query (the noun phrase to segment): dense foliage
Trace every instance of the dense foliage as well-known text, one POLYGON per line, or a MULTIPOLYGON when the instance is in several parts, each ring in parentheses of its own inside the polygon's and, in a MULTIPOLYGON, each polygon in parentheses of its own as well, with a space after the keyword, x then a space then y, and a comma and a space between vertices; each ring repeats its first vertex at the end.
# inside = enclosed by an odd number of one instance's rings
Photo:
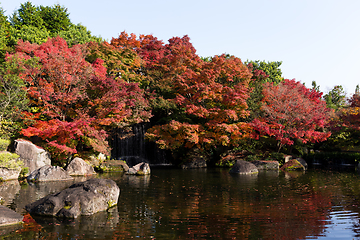
MULTIPOLYGON (((286 150, 282 147, 300 144, 315 147, 314 143, 324 142, 332 134, 328 142, 333 144, 341 138, 349 140, 356 144, 356 136, 360 135, 359 120, 360 113, 359 94, 353 95, 347 104, 342 86, 336 86, 323 97, 315 81, 311 89, 296 81, 284 79, 280 67, 283 62, 248 61, 243 63, 240 58, 227 54, 203 58, 198 56, 188 36, 170 38, 166 44, 152 35, 136 35, 123 32, 108 43, 99 37, 92 36, 84 25, 71 23, 67 9, 57 4, 53 6, 35 6, 30 2, 26 2, 8 19, 0 7, 0 135, 7 131, 27 137, 41 139, 40 143, 52 153, 55 159, 60 160, 72 155, 87 152, 109 154, 108 136, 113 128, 127 130, 134 124, 150 121, 146 139, 157 143, 159 147, 176 153, 197 152, 215 153, 218 157, 222 152, 233 149, 242 151, 255 147, 254 142, 275 141, 278 145, 270 147, 275 151, 286 150)), ((262 145, 258 143, 257 147, 261 152, 262 145)))
POLYGON ((4 52, 13 50, 19 39, 33 43, 41 44, 45 42, 50 38, 60 36, 67 41, 68 45, 71 46, 77 44, 82 44, 94 41, 97 42, 102 42, 102 38, 91 35, 91 32, 84 26, 80 24, 75 24, 71 22, 67 8, 63 7, 58 4, 51 6, 35 6, 29 1, 19 6, 21 7, 11 15, 9 19, 4 15, 4 12, 0 6, 0 63, 4 58, 4 52))
POLYGON ((26 84, 30 110, 25 112, 25 118, 28 122, 28 127, 22 130, 22 134, 28 137, 37 136, 46 141, 46 146, 54 155, 65 157, 83 150, 91 150, 105 154, 109 153, 106 130, 113 127, 126 127, 149 119, 150 113, 147 109, 147 102, 143 97, 143 92, 136 83, 129 83, 121 79, 115 79, 107 76, 106 69, 103 65, 103 60, 97 59, 91 64, 85 60, 86 50, 83 45, 75 45, 69 48, 61 37, 49 39, 46 43, 39 45, 20 40, 16 48, 16 53, 8 56, 7 61, 13 58, 17 59, 19 64, 24 70, 20 76, 26 84))
POLYGON ((259 132, 259 135, 266 135, 270 137, 274 137, 278 142, 279 149, 284 145, 290 145, 294 144, 294 139, 299 140, 304 143, 311 142, 320 142, 325 140, 332 134, 323 130, 330 119, 330 110, 326 107, 326 103, 321 98, 322 93, 306 88, 303 84, 294 80, 285 80, 276 86, 274 83, 265 83, 263 90, 264 98, 262 108, 263 116, 254 120, 253 123, 254 129, 259 132))

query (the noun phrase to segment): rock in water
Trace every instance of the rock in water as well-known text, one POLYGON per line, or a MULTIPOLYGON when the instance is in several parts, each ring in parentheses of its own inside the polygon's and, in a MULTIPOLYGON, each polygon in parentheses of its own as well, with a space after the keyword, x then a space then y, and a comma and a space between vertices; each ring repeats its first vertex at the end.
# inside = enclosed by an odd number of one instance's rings
POLYGON ((25 206, 25 209, 30 213, 40 215, 55 216, 59 217, 76 218, 81 215, 91 215, 97 212, 106 210, 111 207, 117 205, 118 200, 120 193, 120 189, 114 181, 109 179, 90 179, 84 182, 74 184, 68 188, 58 193, 49 195, 37 201, 25 206))
POLYGON ((299 160, 293 159, 289 161, 284 164, 280 169, 284 171, 304 171, 305 169, 305 167, 298 161, 299 160))
POLYGON ((32 172, 27 178, 28 181, 33 182, 51 181, 66 180, 71 180, 73 179, 65 170, 58 166, 51 166, 47 165, 40 168, 32 172))
POLYGON ((257 174, 258 172, 258 170, 256 166, 252 163, 242 160, 236 160, 235 164, 234 165, 230 171, 230 173, 239 174, 257 174))
POLYGON ((131 168, 128 169, 127 174, 134 175, 146 175, 150 174, 151 170, 150 171, 150 167, 148 163, 143 162, 141 163, 140 163, 136 165, 131 168))
POLYGON ((259 169, 257 170, 279 170, 279 162, 277 161, 270 161, 260 160, 256 160, 251 162, 252 163, 259 169))
POLYGON ((76 157, 70 162, 66 169, 67 173, 72 176, 80 176, 96 174, 93 167, 87 163, 82 159, 78 157, 76 157))

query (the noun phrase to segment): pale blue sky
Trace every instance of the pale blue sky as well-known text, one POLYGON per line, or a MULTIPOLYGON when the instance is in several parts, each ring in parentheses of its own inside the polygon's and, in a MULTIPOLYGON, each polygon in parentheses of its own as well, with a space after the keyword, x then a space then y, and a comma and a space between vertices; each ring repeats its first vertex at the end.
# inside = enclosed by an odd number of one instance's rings
MULTIPOLYGON (((48 6, 59 4, 67 8, 73 23, 82 23, 94 34, 108 40, 119 35, 124 30, 129 33, 142 34, 151 34, 165 42, 171 37, 188 35, 197 51, 198 55, 206 57, 226 53, 237 56, 244 61, 249 60, 282 61, 281 69, 285 78, 294 79, 302 82, 311 88, 311 83, 314 79, 325 94, 336 85, 342 85, 349 95, 353 93, 356 85, 360 83, 360 0, 245 0, 191 0, 174 1, 168 0, 128 0, 124 1, 98 0, 33 0, 32 3, 37 6, 41 5, 48 6)), ((14 0, 0 0, 0 6, 6 11, 5 15, 10 15, 26 1, 14 0)))

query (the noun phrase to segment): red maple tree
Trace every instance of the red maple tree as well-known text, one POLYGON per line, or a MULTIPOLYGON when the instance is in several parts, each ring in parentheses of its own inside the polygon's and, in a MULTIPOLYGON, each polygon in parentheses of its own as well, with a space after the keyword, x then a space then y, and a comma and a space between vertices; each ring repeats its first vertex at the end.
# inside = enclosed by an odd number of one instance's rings
POLYGON ((87 52, 86 45, 76 45, 70 48, 62 38, 58 37, 49 40, 41 45, 20 41, 16 49, 15 55, 20 59, 32 59, 32 64, 24 64, 25 71, 22 77, 28 85, 28 95, 32 110, 26 113, 27 118, 32 120, 26 128, 22 130, 22 134, 28 137, 37 136, 44 140, 45 146, 52 154, 65 157, 85 149, 108 154, 107 131, 113 127, 126 127, 149 119, 151 115, 148 106, 147 101, 143 96, 144 92, 139 88, 137 83, 129 83, 120 77, 115 79, 108 75, 102 59, 95 59, 91 64, 85 60, 87 52))
POLYGON ((264 83, 263 90, 264 97, 262 101, 262 116, 253 120, 252 125, 260 136, 270 136, 278 141, 279 150, 284 145, 292 145, 296 139, 304 143, 311 142, 318 142, 326 140, 331 134, 323 129, 328 123, 330 119, 330 114, 331 110, 326 107, 326 103, 321 98, 322 93, 307 88, 302 84, 294 80, 286 79, 277 85, 270 83, 264 83))

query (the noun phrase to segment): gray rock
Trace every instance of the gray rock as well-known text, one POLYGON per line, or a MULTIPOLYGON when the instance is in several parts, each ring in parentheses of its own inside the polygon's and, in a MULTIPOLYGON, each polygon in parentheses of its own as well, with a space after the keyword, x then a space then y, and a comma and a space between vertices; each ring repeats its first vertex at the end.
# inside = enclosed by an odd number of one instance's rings
POLYGON ((234 165, 230 171, 230 173, 239 174, 256 174, 258 173, 258 169, 257 168, 253 163, 242 160, 236 160, 235 164, 234 165))
POLYGON ((32 172, 27 178, 28 181, 33 182, 50 181, 67 180, 71 180, 73 179, 65 170, 58 166, 44 166, 32 172))
POLYGON ((4 206, 0 205, 0 226, 4 226, 9 225, 21 223, 23 219, 23 216, 8 208, 4 206))
POLYGON ((107 179, 90 179, 84 182, 74 184, 68 188, 58 193, 49 195, 39 200, 25 206, 25 209, 32 214, 63 217, 72 218, 76 218, 81 215, 91 215, 97 212, 103 211, 117 204, 120 193, 120 189, 113 180, 107 179))
POLYGON ((189 169, 202 168, 206 168, 207 166, 206 160, 204 159, 198 158, 200 159, 195 159, 189 162, 187 162, 181 165, 181 168, 184 169, 189 169))
MULTIPOLYGON (((65 189, 78 182, 83 182, 97 175, 92 175, 90 176, 86 176, 76 177, 72 180, 66 181, 54 181, 32 182, 28 182, 28 185, 25 187, 21 187, 20 191, 16 194, 15 198, 11 200, 11 208, 18 213, 22 213, 24 210, 26 205, 36 201, 51 194, 57 193, 65 189), (26 199, 26 201, 23 200, 26 199)), ((8 206, 10 204, 5 204, 8 206)), ((6 203, 6 197, 5 200, 6 203)))
POLYGON ((146 175, 150 174, 150 167, 148 163, 142 162, 144 163, 140 163, 134 166, 127 171, 127 174, 134 175, 146 175))
POLYGON ((22 139, 16 139, 15 142, 14 149, 15 147, 15 153, 19 155, 21 160, 24 162, 24 167, 30 168, 29 169, 29 173, 30 173, 42 167, 47 165, 51 165, 51 163, 50 154, 42 148, 38 146, 37 146, 29 141, 22 139))
POLYGON ((6 181, 11 180, 17 180, 21 171, 21 168, 13 168, 15 169, 10 168, 0 167, 0 180, 6 181))
POLYGON ((77 157, 73 159, 66 168, 66 172, 71 176, 82 176, 96 174, 93 167, 91 166, 82 159, 78 157, 77 157))
POLYGON ((270 161, 260 160, 256 160, 251 162, 252 163, 260 170, 279 170, 279 162, 277 161, 270 161))

